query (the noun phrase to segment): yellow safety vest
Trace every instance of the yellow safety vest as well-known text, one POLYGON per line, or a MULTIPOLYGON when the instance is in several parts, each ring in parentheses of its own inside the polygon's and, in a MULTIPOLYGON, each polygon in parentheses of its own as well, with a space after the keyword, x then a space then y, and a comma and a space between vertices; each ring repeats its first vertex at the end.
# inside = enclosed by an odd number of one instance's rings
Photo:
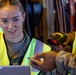
POLYGON ((2 28, 0 26, 0 32, 3 32, 2 28))
MULTIPOLYGON (((75 54, 76 52, 76 44, 75 46, 76 42, 76 31, 75 33, 75 37, 73 43, 72 54, 75 54)), ((67 75, 72 75, 70 74, 69 74, 67 75)))
MULTIPOLYGON (((34 38, 33 38, 30 43, 26 53, 21 64, 22 65, 29 65, 30 66, 31 74, 32 75, 37 75, 39 71, 37 71, 37 70, 32 68, 29 64, 28 56, 29 57, 33 57, 35 54, 43 52, 50 51, 52 49, 50 47, 45 44, 34 38)), ((0 66, 8 66, 10 63, 7 52, 7 50, 4 39, 3 38, 3 33, 0 33, 0 66)))

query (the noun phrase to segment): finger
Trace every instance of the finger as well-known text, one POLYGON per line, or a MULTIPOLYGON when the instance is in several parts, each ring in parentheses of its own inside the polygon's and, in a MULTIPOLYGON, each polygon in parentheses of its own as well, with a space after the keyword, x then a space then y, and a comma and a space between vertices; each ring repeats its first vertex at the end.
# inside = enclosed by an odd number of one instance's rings
POLYGON ((63 42, 63 45, 67 45, 69 43, 70 39, 71 38, 67 36, 66 40, 63 42))
POLYGON ((64 49, 64 51, 70 51, 71 50, 71 46, 66 46, 64 49))
POLYGON ((45 52, 43 53, 41 53, 34 56, 33 58, 39 59, 40 58, 44 58, 45 54, 45 52))
POLYGON ((39 66, 32 63, 29 63, 31 66, 39 70, 41 70, 39 66))
POLYGON ((31 57, 30 62, 32 63, 39 66, 40 65, 41 65, 43 61, 41 61, 36 59, 32 59, 31 57))

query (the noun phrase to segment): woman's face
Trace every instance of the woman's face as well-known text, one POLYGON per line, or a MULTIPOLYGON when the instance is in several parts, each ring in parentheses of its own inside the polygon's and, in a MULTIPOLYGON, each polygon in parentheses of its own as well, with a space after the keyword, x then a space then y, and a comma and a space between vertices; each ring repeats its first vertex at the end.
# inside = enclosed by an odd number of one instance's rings
POLYGON ((0 24, 4 32, 5 36, 9 39, 13 39, 21 37, 21 36, 23 33, 23 23, 25 19, 25 14, 22 15, 21 10, 20 12, 19 7, 8 5, 8 6, 1 8, 0 9, 0 24))

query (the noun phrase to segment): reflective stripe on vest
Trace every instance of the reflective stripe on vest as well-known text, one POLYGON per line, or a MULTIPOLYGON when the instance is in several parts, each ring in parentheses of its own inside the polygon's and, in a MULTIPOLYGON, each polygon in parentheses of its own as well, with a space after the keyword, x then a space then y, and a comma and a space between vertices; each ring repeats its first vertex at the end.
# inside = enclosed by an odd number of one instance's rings
MULTIPOLYGON (((34 56, 35 55, 42 52, 43 50, 43 43, 38 40, 36 40, 36 44, 34 52, 34 56)), ((34 71, 38 72, 38 70, 32 67, 32 71, 34 71)))
MULTIPOLYGON (((51 48, 45 44, 41 42, 40 41, 35 39, 36 38, 33 38, 30 43, 27 51, 24 57, 21 65, 29 65, 30 66, 31 74, 32 75, 37 75, 38 73, 38 71, 36 70, 32 70, 32 68, 29 64, 28 56, 29 57, 33 57, 35 53, 36 54, 38 53, 36 52, 41 53, 43 50, 43 52, 50 51, 51 48), (38 49, 38 50, 37 51, 37 49, 38 49)), ((8 57, 5 43, 3 37, 3 33, 0 33, 0 64, 1 66, 5 66, 9 65, 10 62, 9 61, 8 57)))

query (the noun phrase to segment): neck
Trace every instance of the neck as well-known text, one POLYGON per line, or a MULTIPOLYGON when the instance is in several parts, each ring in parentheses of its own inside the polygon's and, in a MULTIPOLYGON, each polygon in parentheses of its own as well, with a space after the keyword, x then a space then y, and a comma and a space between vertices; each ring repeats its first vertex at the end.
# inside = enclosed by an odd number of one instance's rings
POLYGON ((5 39, 9 41, 10 42, 14 43, 18 43, 22 41, 24 37, 24 34, 22 32, 21 35, 20 35, 16 38, 12 39, 14 38, 9 38, 5 36, 5 39))

